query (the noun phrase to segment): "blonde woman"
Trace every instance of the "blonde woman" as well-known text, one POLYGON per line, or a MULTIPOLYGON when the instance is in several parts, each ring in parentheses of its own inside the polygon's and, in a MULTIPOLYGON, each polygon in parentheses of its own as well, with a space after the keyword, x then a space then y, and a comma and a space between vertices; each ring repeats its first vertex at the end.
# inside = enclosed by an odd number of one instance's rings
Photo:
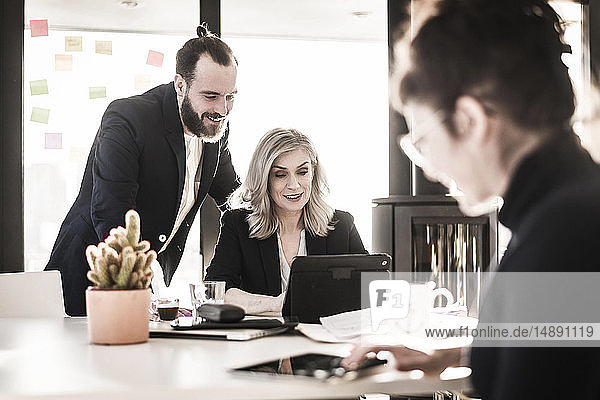
POLYGON ((323 169, 319 163, 315 147, 307 136, 296 130, 276 128, 266 133, 259 142, 251 160, 246 180, 228 201, 232 210, 224 212, 221 221, 221 230, 215 253, 207 272, 206 280, 220 280, 226 282, 226 302, 241 306, 248 313, 271 311, 277 312, 281 311, 293 258, 299 255, 334 254, 366 253, 350 213, 332 209, 323 199, 328 188, 323 169))

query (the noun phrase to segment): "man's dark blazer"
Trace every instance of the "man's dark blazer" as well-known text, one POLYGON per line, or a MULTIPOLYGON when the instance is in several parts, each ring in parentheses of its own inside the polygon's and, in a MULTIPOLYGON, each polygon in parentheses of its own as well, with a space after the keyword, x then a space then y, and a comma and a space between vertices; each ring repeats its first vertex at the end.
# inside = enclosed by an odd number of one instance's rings
MULTIPOLYGON (((87 246, 104 240, 112 228, 124 225, 124 215, 130 209, 136 209, 141 218, 141 238, 150 242, 152 249, 159 251, 172 231, 183 192, 186 159, 183 129, 179 113, 174 87, 172 83, 156 87, 141 95, 113 101, 103 115, 101 124, 89 154, 79 194, 62 224, 46 269, 60 271, 62 276, 66 311, 70 315, 85 315, 85 290, 91 283, 86 276, 88 268, 84 253, 87 246)), ((204 143, 203 148, 201 180, 198 191, 196 201, 166 249, 157 257, 164 271, 165 282, 169 284, 181 258, 189 231, 195 215, 207 193, 221 206, 240 183, 231 163, 231 157, 227 146, 228 136, 227 132, 218 143, 204 143)))
MULTIPOLYGON (((249 228, 247 217, 250 211, 242 209, 227 211, 222 215, 220 235, 215 250, 214 256, 207 270, 206 280, 226 281, 226 289, 233 288, 239 288, 250 293, 274 296, 281 294, 281 282, 279 252, 276 233, 263 240, 254 239, 249 237, 249 228)), ((306 232, 306 238, 307 255, 343 254, 366 253, 363 244, 354 224, 352 215, 343 211, 336 210, 333 217, 335 224, 335 229, 329 232, 326 237, 316 236, 306 232)))

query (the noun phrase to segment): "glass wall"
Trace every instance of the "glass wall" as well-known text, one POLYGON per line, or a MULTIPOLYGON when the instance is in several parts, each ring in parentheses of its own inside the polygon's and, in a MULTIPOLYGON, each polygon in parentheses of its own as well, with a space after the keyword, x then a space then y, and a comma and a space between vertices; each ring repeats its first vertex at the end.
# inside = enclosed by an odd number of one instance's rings
MULTIPOLYGON (((25 31, 24 94, 24 175, 25 271, 43 270, 47 262, 61 223, 78 193, 87 157, 104 111, 112 100, 139 94, 154 86, 172 81, 175 71, 175 53, 190 36, 176 35, 55 30, 49 29, 48 36, 32 37, 30 29, 25 31)), ((188 240, 180 267, 173 279, 172 291, 183 293, 188 282, 200 279, 202 259, 200 253, 199 225, 197 217, 188 240)))
POLYGON ((355 42, 253 38, 224 38, 232 47, 240 63, 238 85, 239 93, 231 119, 231 150, 236 169, 241 177, 245 177, 253 149, 261 136, 272 127, 293 127, 310 136, 314 142, 327 175, 330 187, 329 203, 336 208, 346 210, 353 214, 357 228, 366 247, 371 249, 371 199, 388 195, 388 109, 387 42, 355 42))
POLYGON ((104 110, 113 99, 138 94, 158 84, 172 80, 175 68, 174 63, 175 52, 186 38, 175 36, 76 31, 49 30, 48 36, 32 37, 29 31, 25 31, 24 76, 24 182, 26 271, 39 270, 45 266, 60 225, 78 192, 86 160, 104 110), (150 50, 164 55, 164 60, 160 66, 146 64, 150 50))
MULTIPOLYGON (((222 34, 239 59, 238 95, 231 117, 230 145, 234 164, 240 176, 244 179, 251 154, 259 138, 269 129, 279 126, 296 128, 311 136, 315 143, 329 180, 331 191, 329 201, 333 207, 352 212, 365 246, 371 247, 371 198, 387 196, 387 139, 388 135, 387 48, 384 24, 379 39, 330 38, 319 36, 285 38, 278 34, 261 37, 239 34, 222 34)), ((47 34, 38 22, 46 19, 44 13, 34 11, 36 4, 32 2, 26 22, 24 73, 25 264, 27 271, 42 270, 46 264, 60 225, 78 192, 87 156, 103 113, 110 101, 144 92, 148 88, 171 81, 175 73, 175 53, 193 33, 192 27, 189 35, 125 32, 88 26, 72 26, 68 29, 49 18, 47 34)), ((184 257, 171 286, 184 297, 186 283, 201 278, 198 220, 187 242, 184 257)), ((234 7, 234 13, 222 13, 223 26, 240 15, 243 11, 234 7)), ((98 19, 111 20, 111 14, 98 14, 98 19)))

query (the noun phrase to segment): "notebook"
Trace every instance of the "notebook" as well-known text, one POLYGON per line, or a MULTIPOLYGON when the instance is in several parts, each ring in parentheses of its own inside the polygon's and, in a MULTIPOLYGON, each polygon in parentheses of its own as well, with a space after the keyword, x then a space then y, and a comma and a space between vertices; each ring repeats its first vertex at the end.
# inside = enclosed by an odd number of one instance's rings
POLYGON ((171 323, 165 322, 150 322, 150 338, 180 338, 203 339, 214 339, 240 341, 244 341, 266 336, 274 335, 286 332, 295 328, 298 323, 292 322, 283 322, 277 319, 251 319, 233 323, 216 323, 207 321, 200 324, 194 324, 192 317, 181 317, 171 323))

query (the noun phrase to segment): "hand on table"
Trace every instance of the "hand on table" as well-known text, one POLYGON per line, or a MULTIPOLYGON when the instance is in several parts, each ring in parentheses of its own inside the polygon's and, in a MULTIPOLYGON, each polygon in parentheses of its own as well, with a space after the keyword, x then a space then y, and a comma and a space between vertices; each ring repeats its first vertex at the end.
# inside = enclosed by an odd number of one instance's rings
POLYGON ((429 354, 402 346, 357 346, 352 350, 351 354, 342 361, 342 367, 349 369, 355 369, 366 359, 382 351, 388 351, 392 356, 391 365, 397 369, 403 371, 408 371, 416 369, 421 370, 427 374, 439 374, 448 367, 460 364, 460 356, 461 352, 460 348, 436 350, 429 354))

